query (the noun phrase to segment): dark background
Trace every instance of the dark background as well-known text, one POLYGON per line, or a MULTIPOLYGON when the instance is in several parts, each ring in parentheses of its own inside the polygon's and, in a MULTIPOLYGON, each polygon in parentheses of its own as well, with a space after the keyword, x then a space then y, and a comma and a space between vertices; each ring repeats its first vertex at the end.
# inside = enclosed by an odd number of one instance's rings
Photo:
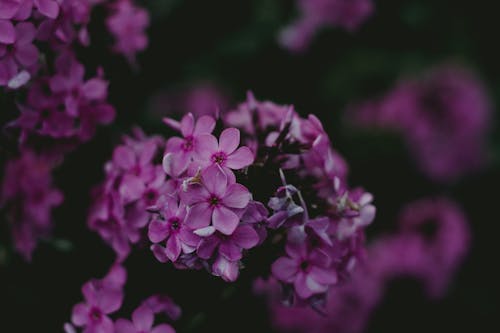
MULTIPOLYGON (((56 172, 56 182, 65 192, 65 203, 54 212, 55 227, 54 239, 41 244, 29 265, 11 252, 8 228, 2 222, 0 241, 0 332, 57 332, 70 317, 71 307, 82 299, 80 286, 92 277, 102 277, 113 260, 113 253, 97 235, 85 229, 90 187, 103 179, 102 167, 122 134, 138 123, 149 133, 169 134, 149 108, 151 96, 161 92, 180 89, 199 81, 216 82, 235 102, 244 100, 246 90, 251 89, 259 99, 270 99, 278 103, 293 104, 301 114, 314 113, 322 120, 336 148, 345 156, 351 167, 351 185, 362 185, 375 195, 378 217, 368 232, 370 237, 395 228, 395 216, 402 205, 414 199, 441 194, 447 195, 459 202, 468 216, 473 234, 473 244, 469 256, 450 287, 448 295, 441 301, 428 301, 417 282, 402 280, 393 283, 369 325, 368 332, 443 332, 468 330, 490 332, 498 330, 500 303, 498 264, 498 188, 500 184, 498 121, 491 136, 492 164, 483 172, 446 186, 431 183, 416 169, 413 161, 398 138, 382 133, 363 133, 348 127, 342 120, 342 111, 349 103, 375 96, 389 89, 400 76, 418 72, 447 61, 460 62, 474 69, 485 82, 496 106, 500 97, 500 51, 498 47, 498 14, 493 1, 413 0, 376 0, 376 12, 355 35, 339 29, 326 29, 317 36, 308 52, 298 55, 288 53, 275 43, 276 32, 294 16, 293 2, 286 0, 212 0, 150 0, 142 4, 152 10, 152 25, 149 31, 150 47, 138 59, 140 68, 134 72, 121 57, 109 53, 110 38, 103 32, 102 11, 96 11, 91 27, 93 46, 80 52, 81 58, 92 70, 102 64, 110 81, 110 99, 118 111, 117 120, 111 127, 101 129, 95 139, 67 156, 65 164, 56 172)), ((160 292, 170 294, 184 309, 183 319, 175 325, 179 332, 271 332, 264 302, 250 294, 251 265, 259 265, 251 261, 236 284, 228 285, 204 272, 179 271, 157 262, 146 248, 135 252, 127 262, 129 273, 124 310, 119 314, 127 317, 144 296, 160 292)), ((1 93, 1 112, 12 106, 12 100, 1 93)))

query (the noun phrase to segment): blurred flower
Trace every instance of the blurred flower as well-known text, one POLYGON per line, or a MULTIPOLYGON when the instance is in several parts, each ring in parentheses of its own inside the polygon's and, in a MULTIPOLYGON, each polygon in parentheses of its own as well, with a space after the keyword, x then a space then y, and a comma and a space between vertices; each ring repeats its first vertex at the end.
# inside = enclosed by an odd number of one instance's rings
POLYGON ((401 82, 390 92, 378 101, 363 103, 353 107, 349 116, 356 125, 366 127, 377 127, 395 130, 402 135, 422 170, 427 176, 436 181, 445 182, 453 181, 484 166, 487 160, 487 137, 489 130, 491 114, 490 102, 482 83, 470 72, 464 68, 449 65, 437 68, 427 73, 422 79, 407 79, 401 82))
POLYGON ((300 13, 298 18, 280 33, 279 40, 282 45, 289 50, 298 52, 305 51, 309 46, 315 34, 322 28, 326 26, 339 26, 347 30, 352 31, 358 28, 374 11, 374 6, 372 0, 297 0, 297 5, 300 13))
POLYGON ((130 0, 119 0, 112 4, 112 12, 106 21, 107 26, 110 32, 115 37, 115 44, 113 48, 116 52, 124 55, 130 63, 135 63, 136 54, 141 51, 145 50, 148 44, 148 39, 145 32, 149 25, 149 15, 147 11, 137 6, 130 0))
POLYGON ((0 198, 0 207, 4 209, 12 231, 12 238, 16 249, 26 260, 30 260, 39 239, 49 236, 53 226, 51 214, 52 210, 61 204, 63 200, 63 195, 52 183, 51 173, 55 163, 43 156, 38 156, 32 151, 24 150, 18 158, 8 161, 5 167, 3 183, 0 198))

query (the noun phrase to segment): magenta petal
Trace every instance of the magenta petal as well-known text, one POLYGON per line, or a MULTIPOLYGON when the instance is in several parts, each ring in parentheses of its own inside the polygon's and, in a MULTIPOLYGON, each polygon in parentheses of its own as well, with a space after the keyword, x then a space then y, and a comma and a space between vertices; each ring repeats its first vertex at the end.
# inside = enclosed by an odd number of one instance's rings
POLYGON ((18 62, 22 65, 26 67, 30 66, 37 62, 39 56, 39 52, 37 48, 32 44, 27 44, 20 47, 18 48, 16 54, 15 52, 15 57, 18 62))
POLYGON ((148 236, 151 242, 156 243, 160 242, 167 238, 170 233, 170 229, 167 223, 158 219, 154 219, 149 225, 148 232, 148 236))
POLYGON ((215 121, 213 117, 209 116, 203 116, 198 119, 193 134, 194 135, 196 136, 204 134, 211 134, 213 130, 215 127, 215 121))
POLYGON ((271 270, 273 275, 279 280, 286 282, 292 282, 295 278, 295 277, 298 272, 298 263, 289 258, 285 257, 279 257, 272 265, 271 270))
POLYGON ((305 274, 301 272, 299 272, 294 282, 294 287, 297 294, 300 298, 305 299, 306 299, 313 295, 313 293, 309 288, 307 284, 307 278, 305 274))
POLYGON ((224 152, 229 155, 230 154, 234 152, 238 146, 240 142, 240 133, 238 129, 234 128, 226 128, 221 134, 219 140, 219 150, 224 152))
POLYGON ((182 145, 184 144, 185 140, 179 137, 171 137, 167 142, 166 147, 166 152, 173 153, 174 153, 178 152, 182 150, 182 145))
POLYGON ((132 320, 137 330, 140 331, 148 332, 152 328, 154 320, 154 314, 152 310, 146 305, 144 305, 139 307, 133 312, 132 316, 132 320))
POLYGON ((168 258, 165 253, 165 248, 157 244, 153 244, 150 248, 154 255, 157 260, 163 263, 167 262, 168 260, 168 258))
POLYGON ((101 290, 100 293, 99 304, 101 309, 103 313, 108 314, 112 313, 116 311, 121 307, 123 299, 123 294, 121 290, 101 290))
POLYGON ((118 319, 115 324, 115 332, 118 333, 136 333, 137 331, 134 325, 129 320, 123 319, 118 319))
POLYGON ((78 326, 82 326, 86 324, 88 319, 88 307, 87 305, 83 303, 79 303, 74 306, 72 311, 71 320, 74 325, 78 326))
POLYGON ((57 2, 53 0, 34 0, 34 3, 37 8, 40 12, 42 14, 52 19, 54 19, 58 16, 59 12, 59 6, 57 2))
POLYGON ((212 154, 218 151, 218 146, 217 139, 213 135, 209 134, 205 134, 197 137, 195 149, 195 154, 198 159, 203 161, 210 162, 210 157, 211 159, 212 154))
POLYGON ((212 255, 213 254, 215 249, 219 244, 219 239, 215 237, 209 237, 202 239, 202 240, 198 246, 197 251, 198 256, 203 259, 209 259, 212 255))
POLYGON ((0 19, 10 19, 15 15, 18 10, 20 6, 20 5, 19 1, 9 0, 4 0, 0 1, 0 19))
POLYGON ((170 325, 166 324, 161 324, 152 329, 150 333, 175 333, 175 331, 170 325))
POLYGON ((225 257, 227 259, 231 261, 235 261, 241 259, 242 255, 241 249, 234 243, 231 241, 226 241, 222 243, 221 243, 219 247, 219 253, 225 257))
POLYGON ((178 238, 178 237, 174 236, 170 236, 166 244, 166 248, 165 252, 168 258, 173 262, 175 262, 178 258, 182 250, 181 243, 178 238))
POLYGON ((327 291, 328 290, 328 286, 324 284, 320 283, 314 279, 311 275, 308 275, 306 278, 306 284, 308 289, 314 294, 323 293, 327 291))
POLYGON ((163 169, 167 174, 174 178, 178 177, 186 170, 189 165, 190 159, 189 155, 182 152, 177 153, 168 153, 164 156, 163 161, 163 169))
POLYGON ((145 190, 145 186, 143 180, 138 177, 128 174, 123 178, 119 191, 119 192, 123 199, 125 203, 129 203, 133 201, 138 200, 143 194, 145 190))
POLYGON ((103 80, 98 78, 93 78, 95 79, 91 79, 84 83, 82 87, 82 91, 85 97, 91 100, 98 100, 105 99, 107 94, 108 83, 107 82, 103 80))
POLYGON ((212 217, 212 221, 213 225, 217 230, 226 235, 231 235, 237 227, 239 222, 239 218, 234 212, 223 206, 219 206, 214 209, 212 217))
POLYGON ((186 205, 193 205, 201 202, 205 202, 209 199, 210 195, 210 194, 205 187, 198 185, 191 185, 188 190, 187 192, 182 191, 180 194, 183 201, 186 205))
POLYGON ((193 229, 203 228, 209 225, 211 220, 212 214, 212 210, 209 205, 209 204, 205 202, 201 202, 190 207, 187 214, 186 219, 186 225, 193 229))
POLYGON ((234 262, 228 260, 222 256, 219 256, 213 265, 212 269, 214 274, 221 277, 228 282, 233 282, 237 279, 239 272, 238 262, 234 262))
POLYGON ((189 113, 183 117, 180 124, 180 127, 182 135, 185 137, 192 135, 194 128, 194 116, 190 113, 189 113))
POLYGON ((14 43, 16 39, 16 35, 14 27, 10 21, 4 20, 0 20, 0 43, 6 44, 10 44, 14 43))
POLYGON ((135 155, 133 151, 128 147, 122 146, 120 146, 114 150, 113 155, 113 162, 117 164, 117 166, 118 166, 126 170, 130 169, 134 166, 135 162, 135 155))
POLYGON ((252 164, 254 160, 254 156, 252 152, 248 147, 244 146, 243 146, 227 157, 226 166, 232 169, 240 169, 252 164))
POLYGON ((259 237, 257 233, 254 228, 249 225, 245 225, 238 227, 235 231, 232 236, 232 240, 240 247, 245 249, 249 249, 257 245, 259 241, 259 237))
POLYGON ((35 27, 32 23, 26 22, 21 22, 16 25, 15 29, 16 33, 16 45, 20 45, 22 46, 27 44, 31 44, 31 43, 34 39, 36 35, 37 31, 35 27))
POLYGON ((334 270, 330 270, 324 269, 317 267, 312 267, 310 271, 310 276, 314 278, 315 281, 322 284, 333 284, 337 282, 337 275, 335 271, 334 270))
POLYGON ((233 208, 245 208, 248 204, 250 200, 250 193, 246 187, 240 184, 237 183, 230 185, 227 189, 222 201, 225 206, 233 208))
POLYGON ((220 197, 226 192, 227 184, 227 177, 223 170, 217 165, 212 165, 203 170, 202 175, 202 179, 203 183, 209 192, 216 195, 220 197))

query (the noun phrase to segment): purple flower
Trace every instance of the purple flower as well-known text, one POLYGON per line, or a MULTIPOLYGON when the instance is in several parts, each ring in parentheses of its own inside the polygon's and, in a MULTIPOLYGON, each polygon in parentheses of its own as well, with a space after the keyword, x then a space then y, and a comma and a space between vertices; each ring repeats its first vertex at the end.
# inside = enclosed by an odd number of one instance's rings
POLYGON ((113 332, 114 328, 113 322, 108 315, 113 313, 120 309, 122 304, 123 296, 122 288, 126 278, 125 270, 120 266, 113 266, 107 276, 100 280, 95 279, 85 283, 81 290, 84 297, 84 302, 76 304, 73 308, 71 322, 78 327, 84 327, 84 332, 113 332))
POLYGON ((177 177, 185 171, 191 161, 193 155, 200 141, 200 137, 203 135, 212 133, 215 126, 215 120, 209 116, 202 116, 195 123, 194 116, 190 113, 183 117, 180 123, 166 117, 163 122, 182 133, 183 138, 176 137, 170 138, 167 142, 166 154, 163 163, 164 169, 167 174, 173 177, 177 177))
POLYGON ((120 333, 175 333, 175 331, 170 325, 166 324, 161 324, 157 326, 153 327, 154 319, 154 314, 152 310, 146 305, 142 305, 133 312, 132 317, 132 321, 124 319, 118 319, 115 324, 115 331, 113 332, 120 333))
POLYGON ((149 25, 149 16, 147 11, 137 6, 130 0, 119 0, 113 4, 113 11, 107 19, 106 24, 110 32, 115 37, 115 44, 113 48, 116 52, 124 55, 130 63, 134 63, 136 54, 137 53, 146 49, 148 43, 148 39, 145 31, 149 25))
POLYGON ((5 209, 7 219, 12 229, 12 237, 16 250, 20 252, 26 260, 30 260, 39 239, 48 236, 52 228, 52 222, 51 213, 53 209, 61 204, 63 200, 63 194, 53 186, 51 173, 54 166, 52 161, 43 156, 37 156, 32 151, 24 150, 19 158, 8 161, 5 168, 0 197, 0 207, 5 209))
POLYGON ((229 183, 228 178, 222 169, 217 165, 212 165, 203 170, 201 174, 201 184, 197 185, 192 185, 184 196, 186 201, 189 206, 186 222, 189 227, 195 229, 199 229, 207 227, 211 225, 217 230, 226 235, 231 235, 235 230, 240 220, 237 214, 237 210, 245 208, 250 201, 251 195, 246 187, 237 183, 229 183))
POLYGON ((158 200, 164 195, 169 188, 161 166, 155 158, 159 152, 164 140, 158 137, 146 137, 144 133, 137 129, 134 137, 124 137, 124 144, 115 149, 112 160, 105 165, 106 177, 105 182, 94 189, 93 196, 94 200, 89 213, 88 224, 91 229, 97 231, 104 240, 109 243, 118 255, 119 259, 124 259, 130 251, 130 243, 135 244, 140 240, 142 230, 150 220, 150 215, 146 209, 156 205, 158 200))
POLYGON ((236 170, 241 169, 253 163, 254 159, 254 156, 251 150, 245 146, 238 148, 240 141, 240 131, 235 128, 227 128, 220 134, 219 143, 214 136, 209 134, 201 135, 199 138, 199 142, 195 149, 195 160, 203 167, 211 165, 218 165, 226 169, 231 169, 236 170))
POLYGON ((292 284, 298 296, 302 299, 306 299, 316 294, 320 294, 325 293, 328 289, 329 285, 337 283, 337 275, 335 271, 330 268, 330 259, 327 254, 317 249, 309 250, 305 244, 288 244, 286 247, 287 256, 280 258, 273 263, 272 268, 272 272, 274 277, 283 282, 288 284, 292 284))
POLYGON ((420 78, 403 79, 394 89, 377 101, 365 102, 351 108, 351 120, 360 127, 374 127, 390 129, 401 134, 422 171, 433 180, 441 182, 452 182, 467 174, 481 169, 487 161, 487 135, 490 129, 491 105, 483 84, 473 73, 462 67, 454 65, 445 65, 427 72, 420 78))
POLYGON ((158 260, 165 262, 166 257, 173 262, 177 260, 182 251, 188 254, 194 252, 200 240, 186 225, 185 219, 186 213, 186 208, 183 203, 179 203, 177 198, 168 196, 166 199, 165 208, 161 210, 160 215, 149 223, 148 235, 151 242, 156 243, 150 247, 158 260), (156 244, 166 240, 166 247, 156 244))
POLYGON ((33 24, 28 22, 20 22, 14 28, 7 25, 0 20, 0 53, 0 86, 6 85, 13 89, 17 89, 26 83, 31 76, 29 71, 32 69, 38 60, 39 52, 36 46, 32 43, 36 34, 36 30, 33 24))
POLYGON ((220 276, 224 281, 228 282, 232 282, 236 281, 239 275, 239 261, 231 261, 227 259, 223 256, 219 255, 215 261, 212 267, 212 274, 216 276, 220 276))
POLYGON ((209 236, 202 239, 197 249, 197 254, 203 259, 209 259, 213 256, 215 249, 218 249, 218 253, 229 261, 239 261, 242 257, 242 250, 247 250, 256 246, 259 241, 259 236, 252 226, 248 225, 239 225, 232 234, 228 236, 217 232, 209 236))
POLYGON ((300 17, 282 31, 279 38, 282 45, 292 51, 303 51, 307 49, 317 31, 326 26, 339 26, 349 31, 353 31, 371 15, 374 10, 372 0, 296 0, 300 11, 300 17))

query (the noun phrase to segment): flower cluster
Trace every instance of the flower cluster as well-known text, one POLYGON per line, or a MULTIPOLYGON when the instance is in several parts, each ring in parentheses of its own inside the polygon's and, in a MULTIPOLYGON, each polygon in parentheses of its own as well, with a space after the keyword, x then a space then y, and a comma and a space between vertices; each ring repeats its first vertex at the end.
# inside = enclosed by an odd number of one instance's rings
POLYGON ((84 301, 75 305, 72 310, 71 323, 64 324, 64 329, 66 333, 73 333, 77 332, 77 328, 81 328, 82 332, 87 333, 95 332, 110 333, 114 332, 119 333, 175 333, 175 330, 168 324, 161 324, 154 326, 155 314, 163 313, 173 320, 177 320, 181 315, 180 309, 168 296, 155 295, 148 298, 132 313, 132 320, 120 318, 113 321, 109 316, 118 311, 122 306, 124 295, 123 291, 127 277, 127 273, 124 267, 116 264, 111 267, 107 275, 101 279, 93 279, 85 283, 82 288, 82 293, 84 297, 84 301))
POLYGON ((161 164, 161 158, 163 139, 157 136, 147 137, 141 130, 136 129, 133 137, 124 137, 123 144, 117 147, 113 153, 113 159, 105 165, 106 181, 93 189, 92 195, 95 200, 90 210, 88 221, 89 228, 97 232, 114 250, 120 260, 125 259, 129 253, 131 243, 137 243, 141 237, 141 229, 145 227, 149 221, 148 207, 155 205, 159 197, 166 189, 165 177, 161 164))
POLYGON ((445 198, 431 198, 413 202, 404 207, 398 220, 400 230, 396 233, 379 238, 368 246, 367 257, 353 272, 350 280, 340 285, 329 293, 323 314, 319 314, 314 309, 299 307, 292 308, 283 306, 279 301, 278 285, 275 280, 257 280, 254 286, 257 293, 269 297, 269 306, 275 327, 283 331, 311 332, 316 333, 334 331, 350 333, 359 333, 364 331, 373 312, 383 299, 384 291, 392 280, 399 277, 413 277, 421 282, 430 298, 442 298, 452 278, 468 251, 470 235, 465 217, 456 204, 445 198))
POLYGON ((5 210, 7 219, 11 226, 12 238, 16 249, 26 260, 30 260, 39 239, 48 236, 52 228, 51 211, 62 203, 63 195, 52 183, 51 172, 54 166, 52 161, 37 155, 31 151, 24 150, 19 157, 8 161, 5 168, 0 197, 0 207, 5 210))
POLYGON ((101 77, 103 72, 99 71, 98 76, 86 79, 84 66, 78 62, 72 53, 64 52, 55 61, 56 72, 51 76, 45 76, 41 77, 29 87, 25 103, 19 104, 21 115, 9 125, 21 129, 21 143, 28 144, 34 139, 41 137, 51 139, 57 143, 66 142, 72 142, 77 143, 87 141, 94 135, 97 125, 102 124, 109 124, 114 118, 115 112, 113 107, 106 101, 108 83, 101 77))
POLYGON ((113 48, 117 53, 123 54, 130 63, 135 64, 135 57, 138 52, 145 50, 148 44, 148 39, 145 33, 146 28, 149 26, 149 15, 147 11, 135 5, 132 0, 117 0, 116 2, 110 5, 111 12, 106 21, 106 24, 109 31, 115 38, 115 44, 113 48))
POLYGON ((106 165, 107 179, 94 194, 95 202, 89 218, 89 225, 106 239, 122 258, 129 252, 128 241, 136 242, 141 227, 146 227, 153 254, 161 262, 171 261, 176 267, 194 269, 204 268, 227 281, 236 281, 246 251, 258 246, 269 246, 276 262, 270 262, 268 271, 282 283, 292 302, 307 302, 324 298, 330 287, 345 279, 363 254, 364 228, 371 223, 375 215, 372 196, 361 189, 350 189, 347 183, 347 166, 338 153, 334 151, 320 121, 315 117, 302 118, 290 107, 280 106, 270 102, 258 102, 251 96, 235 110, 222 114, 218 123, 212 116, 203 116, 197 119, 190 113, 179 122, 166 117, 165 123, 182 135, 167 140, 162 161, 163 171, 153 158, 153 143, 150 149, 133 150, 122 145, 115 150, 112 161, 106 165), (153 178, 140 173, 147 167, 155 170, 153 178), (140 159, 139 152, 150 151, 146 158, 140 159), (145 210, 152 213, 149 223, 145 210), (272 239, 281 239, 276 244, 272 239), (131 210, 135 213, 125 216, 131 210))
POLYGON ((475 171, 484 165, 487 159, 486 142, 491 115, 491 106, 483 85, 470 71, 455 65, 445 65, 429 72, 421 78, 403 80, 390 92, 378 101, 365 102, 353 107, 349 115, 357 126, 387 128, 401 133, 423 172, 434 180, 444 182, 453 181, 468 173, 475 171))
POLYGON ((374 8, 372 0, 297 0, 297 4, 300 14, 298 18, 281 32, 279 39, 282 45, 286 48, 292 51, 303 51, 307 49, 316 33, 322 28, 326 26, 338 26, 350 31, 356 30, 373 12, 374 8))

